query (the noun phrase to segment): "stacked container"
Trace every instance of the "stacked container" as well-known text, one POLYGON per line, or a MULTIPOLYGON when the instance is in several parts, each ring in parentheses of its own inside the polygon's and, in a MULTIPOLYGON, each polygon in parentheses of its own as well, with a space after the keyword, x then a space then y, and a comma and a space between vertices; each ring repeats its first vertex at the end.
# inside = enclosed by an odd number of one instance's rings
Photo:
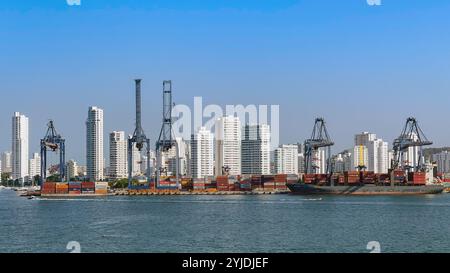
POLYGON ((345 179, 345 183, 350 185, 359 184, 360 182, 360 172, 356 171, 347 171, 349 172, 344 172, 345 179))
POLYGON ((82 193, 82 183, 80 182, 69 182, 69 194, 74 195, 78 195, 82 193))
POLYGON ((305 174, 303 178, 304 183, 307 184, 312 184, 316 183, 316 175, 314 174, 305 174))
POLYGON ((390 175, 388 174, 378 174, 378 175, 377 179, 379 183, 385 184, 389 184, 390 182, 390 175))
POLYGON ((41 190, 41 194, 55 194, 56 192, 56 183, 52 182, 46 182, 42 185, 41 190))
POLYGON ((291 174, 287 175, 287 184, 291 184, 298 183, 299 179, 299 176, 295 174, 291 174))
POLYGON ((366 184, 374 184, 376 181, 376 176, 374 172, 372 171, 367 171, 362 173, 362 182, 366 184))
POLYGON ((395 182, 399 183, 403 183, 405 181, 406 175, 404 170, 394 170, 394 176, 395 182))
POLYGON ((328 175, 326 174, 317 174, 316 176, 316 180, 319 185, 323 185, 327 183, 329 181, 327 181, 328 179, 328 175))
POLYGON ((252 186, 251 181, 250 179, 246 180, 242 180, 240 183, 239 188, 240 186, 240 191, 250 191, 252 190, 252 186))
POLYGON ((217 184, 214 180, 214 178, 215 177, 209 176, 205 178, 205 190, 210 191, 216 191, 217 189, 217 184))
POLYGON ((58 194, 68 194, 69 192, 69 184, 67 183, 56 183, 55 189, 55 193, 58 194))
POLYGON ((229 177, 227 176, 218 176, 216 179, 217 186, 217 190, 220 191, 229 191, 229 177))
POLYGON ((108 183, 106 182, 99 182, 95 183, 95 194, 103 195, 107 195, 108 193, 108 183))
POLYGON ((251 178, 252 190, 258 189, 262 188, 262 176, 260 175, 253 175, 251 178))
POLYGON ((205 184, 205 179, 203 178, 194 178, 193 181, 193 190, 196 191, 202 191, 206 189, 205 184))
POLYGON ((279 174, 275 176, 275 188, 276 190, 280 190, 284 191, 287 190, 287 186, 286 186, 288 178, 288 175, 284 174, 279 174))
POLYGON ((426 174, 422 172, 410 172, 408 175, 408 181, 413 183, 415 185, 425 185, 426 183, 426 174))
POLYGON ((335 173, 334 173, 331 178, 332 182, 336 185, 340 184, 344 184, 345 182, 344 177, 342 175, 335 173))
POLYGON ((82 182, 82 194, 95 194, 95 182, 82 182))

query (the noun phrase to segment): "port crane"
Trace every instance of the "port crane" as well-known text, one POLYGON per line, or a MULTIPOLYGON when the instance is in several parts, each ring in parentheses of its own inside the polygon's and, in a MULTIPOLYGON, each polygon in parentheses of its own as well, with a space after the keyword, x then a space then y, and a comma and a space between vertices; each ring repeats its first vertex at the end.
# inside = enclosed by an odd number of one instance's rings
POLYGON ((40 154, 41 158, 40 181, 41 187, 47 178, 47 154, 48 150, 55 152, 59 151, 59 174, 61 182, 65 181, 66 176, 65 159, 65 139, 61 135, 57 133, 53 120, 50 120, 47 125, 47 131, 45 136, 40 142, 41 153, 40 154))
POLYGON ((405 170, 424 171, 425 167, 422 159, 423 157, 423 147, 428 146, 433 144, 433 142, 428 140, 419 125, 417 120, 413 117, 409 117, 399 137, 394 140, 393 147, 394 155, 391 164, 390 176, 391 180, 391 185, 393 185, 395 179, 393 171, 399 168, 403 168, 405 170), (405 154, 410 147, 419 147, 419 154, 417 162, 408 161, 409 163, 413 163, 413 167, 409 165, 401 166, 401 163, 403 159, 405 154))
POLYGON ((142 126, 141 97, 141 79, 135 79, 135 87, 136 111, 135 130, 132 136, 128 140, 128 187, 131 188, 133 187, 132 183, 134 170, 133 169, 134 166, 133 161, 133 148, 136 147, 140 154, 145 147, 148 160, 147 161, 147 182, 150 183, 151 178, 150 159, 151 149, 150 144, 150 140, 145 134, 142 126))
POLYGON ((179 167, 180 163, 178 142, 174 139, 172 111, 173 111, 172 90, 172 81, 168 80, 163 81, 163 115, 162 126, 158 140, 156 143, 156 155, 157 159, 156 166, 156 187, 159 187, 160 185, 161 174, 164 170, 162 166, 162 155, 167 152, 173 148, 177 149, 175 150, 176 163, 176 179, 177 189, 180 185, 179 178, 179 167))
POLYGON ((334 144, 329 135, 324 118, 317 118, 312 132, 311 138, 306 140, 304 143, 305 151, 305 173, 317 173, 319 168, 317 165, 313 164, 313 160, 317 153, 321 148, 326 148, 326 174, 329 176, 327 180, 331 181, 332 170, 331 157, 331 148, 334 144))

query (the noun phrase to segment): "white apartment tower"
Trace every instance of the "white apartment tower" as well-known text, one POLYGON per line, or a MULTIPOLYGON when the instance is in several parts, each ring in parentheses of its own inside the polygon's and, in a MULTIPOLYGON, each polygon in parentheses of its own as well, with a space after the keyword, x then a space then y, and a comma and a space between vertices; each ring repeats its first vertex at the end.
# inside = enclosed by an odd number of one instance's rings
MULTIPOLYGON (((407 148, 406 152, 403 154, 403 158, 400 159, 400 165, 403 166, 417 167, 419 163, 420 162, 424 163, 424 159, 420 157, 420 147, 418 146, 414 146, 407 148)), ((418 141, 418 137, 416 133, 412 133, 410 137, 413 141, 418 141)))
POLYGON ((435 153, 432 157, 433 162, 436 162, 437 166, 437 172, 442 173, 450 173, 450 153, 447 151, 443 151, 443 152, 436 154, 435 153))
POLYGON ((215 130, 216 143, 215 146, 215 171, 216 175, 223 175, 227 170, 229 175, 241 175, 241 124, 238 117, 230 116, 220 118, 216 121, 215 130))
MULTIPOLYGON (((186 143, 181 137, 176 137, 175 140, 178 145, 179 168, 179 174, 182 175, 186 175, 187 171, 187 154, 188 156, 187 149, 188 145, 186 143)), ((176 175, 176 148, 174 145, 165 155, 166 161, 165 159, 163 163, 163 167, 167 167, 168 173, 172 175, 176 175)))
POLYGON ((29 118, 17 112, 13 115, 12 122, 12 175, 13 179, 17 179, 22 183, 26 180, 29 175, 29 118))
POLYGON ((270 130, 270 126, 265 124, 261 125, 248 125, 244 126, 242 138, 242 174, 247 174, 266 175, 270 174, 270 130))
POLYGON ((104 127, 104 119, 103 110, 94 106, 89 108, 88 114, 88 118, 86 122, 87 132, 87 142, 86 151, 87 155, 86 159, 87 167, 87 175, 88 179, 95 181, 104 180, 104 137, 103 133, 104 127))
POLYGON ((121 131, 113 131, 110 135, 110 161, 109 176, 114 179, 118 179, 127 178, 128 176, 127 150, 127 140, 125 137, 125 132, 121 131))
POLYGON ((73 160, 69 160, 66 165, 67 173, 67 178, 69 181, 74 178, 78 176, 78 167, 77 162, 73 160))
POLYGON ((353 156, 351 156, 351 162, 350 169, 347 171, 353 171, 361 169, 366 171, 369 170, 369 150, 366 146, 362 145, 358 145, 354 147, 353 152, 353 156))
POLYGON ((35 176, 40 175, 41 162, 41 158, 39 153, 34 153, 32 159, 29 160, 29 174, 30 180, 33 180, 35 176))
POLYGON ((214 149, 214 137, 212 133, 204 127, 201 127, 197 133, 191 137, 191 149, 190 170, 193 178, 203 178, 207 176, 214 176, 214 157, 213 153, 214 149))
POLYGON ((388 173, 389 163, 389 158, 388 143, 382 140, 377 138, 376 134, 368 133, 369 132, 364 132, 355 136, 355 147, 360 146, 365 146, 368 150, 368 161, 366 166, 368 171, 372 171, 376 173, 388 173))
POLYGON ((298 145, 282 145, 274 151, 274 170, 276 174, 298 174, 298 145))
POLYGON ((3 152, 1 156, 1 168, 4 173, 11 173, 12 171, 12 153, 10 152, 3 152))

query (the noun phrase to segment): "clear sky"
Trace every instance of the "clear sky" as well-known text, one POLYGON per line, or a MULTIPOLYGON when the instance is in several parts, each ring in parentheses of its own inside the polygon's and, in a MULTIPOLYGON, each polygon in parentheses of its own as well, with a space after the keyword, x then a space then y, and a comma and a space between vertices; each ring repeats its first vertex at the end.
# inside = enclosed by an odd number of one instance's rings
POLYGON ((105 109, 105 139, 112 130, 132 131, 134 121, 133 78, 143 78, 144 127, 153 144, 160 130, 162 80, 173 79, 175 103, 192 105, 194 96, 203 96, 205 103, 224 104, 279 104, 281 108, 281 142, 288 143, 302 141, 310 135, 315 116, 323 116, 328 122, 329 130, 336 143, 335 152, 352 146, 354 133, 371 131, 390 142, 399 134, 407 117, 416 116, 427 135, 438 146, 450 145, 450 128, 448 120, 450 113, 450 0, 382 0, 382 6, 369 6, 365 0, 122 0, 83 0, 80 7, 68 6, 65 0, 1 0, 0 8, 0 151, 11 150, 11 115, 17 110, 30 117, 30 153, 38 151, 39 140, 45 133, 47 119, 54 118, 57 129, 67 138, 68 156, 84 163, 85 151, 85 123, 88 106, 95 105, 105 109))

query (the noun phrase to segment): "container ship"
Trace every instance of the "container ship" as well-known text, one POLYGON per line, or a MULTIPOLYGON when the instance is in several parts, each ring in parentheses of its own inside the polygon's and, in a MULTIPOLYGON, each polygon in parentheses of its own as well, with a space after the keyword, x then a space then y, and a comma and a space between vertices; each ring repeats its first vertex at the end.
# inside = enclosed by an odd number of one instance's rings
POLYGON ((304 175, 302 182, 286 184, 290 191, 294 194, 311 195, 315 194, 348 195, 412 195, 439 194, 443 192, 445 187, 441 185, 426 185, 426 173, 409 173, 407 180, 404 171, 394 171, 394 180, 392 184, 388 174, 377 175, 372 172, 346 172, 342 175, 339 174, 331 176, 331 183, 326 182, 330 180, 326 174, 310 174, 304 175))
POLYGON ((49 182, 45 182, 41 187, 40 197, 83 197, 104 196, 108 195, 108 182, 73 182, 63 183, 49 182))

